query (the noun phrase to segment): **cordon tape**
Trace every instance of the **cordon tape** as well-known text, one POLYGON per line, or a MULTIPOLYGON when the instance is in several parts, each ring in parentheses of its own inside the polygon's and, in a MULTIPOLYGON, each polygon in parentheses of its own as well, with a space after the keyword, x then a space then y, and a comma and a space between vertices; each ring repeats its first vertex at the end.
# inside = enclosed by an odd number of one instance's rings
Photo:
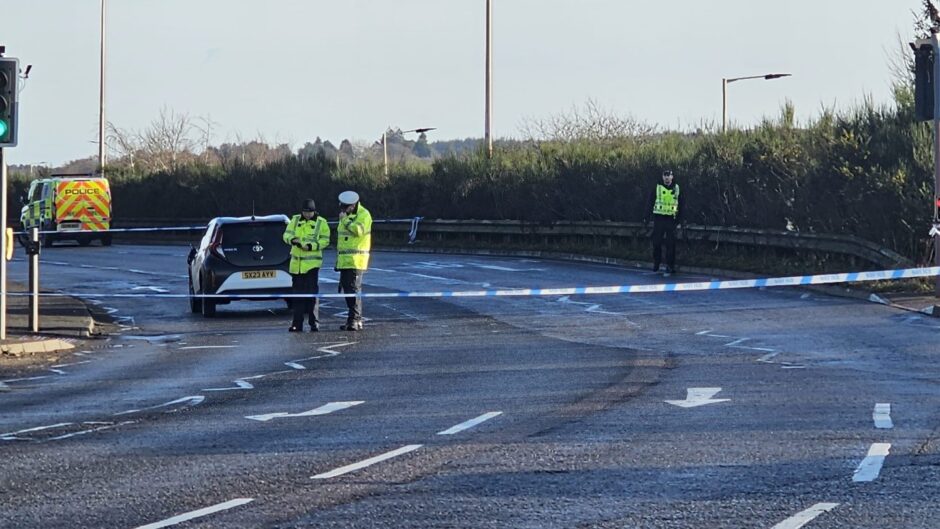
MULTIPOLYGON (((171 298, 246 299, 333 298, 449 298, 514 297, 627 294, 705 291, 819 285, 932 277, 940 275, 940 267, 915 268, 862 272, 795 276, 737 280, 586 287, 506 289, 488 290, 389 292, 361 292, 357 294, 286 294, 280 295, 258 294, 233 295, 217 294, 213 295, 154 293, 121 294, 57 293, 41 293, 46 297, 115 298, 171 298)), ((12 296, 30 296, 28 292, 7 293, 12 296)))

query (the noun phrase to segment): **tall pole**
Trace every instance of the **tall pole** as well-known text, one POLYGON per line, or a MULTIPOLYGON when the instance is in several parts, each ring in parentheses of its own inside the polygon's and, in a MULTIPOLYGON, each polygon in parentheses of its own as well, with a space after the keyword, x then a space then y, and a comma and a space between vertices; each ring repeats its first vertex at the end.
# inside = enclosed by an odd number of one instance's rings
MULTIPOLYGON (((931 38, 934 54, 933 74, 934 84, 934 145, 935 167, 935 185, 934 200, 931 206, 933 210, 933 223, 935 227, 940 222, 938 218, 938 206, 940 198, 940 116, 937 111, 937 105, 940 104, 940 84, 937 80, 940 73, 940 40, 937 33, 933 31, 931 38)), ((940 267, 940 233, 934 232, 934 248, 935 266, 940 267)), ((940 276, 935 276, 935 297, 940 298, 940 276)))
POLYGON ((7 336, 7 285, 8 273, 6 257, 8 241, 6 236, 7 226, 7 185, 8 181, 7 172, 7 163, 4 154, 4 149, 0 146, 0 242, 0 276, 0 340, 5 340, 7 336))
POLYGON ((728 82, 727 78, 722 78, 722 101, 723 99, 722 108, 722 133, 726 133, 728 121, 727 98, 727 88, 728 82))
POLYGON ((100 68, 99 91, 99 121, 98 154, 101 176, 105 174, 106 154, 105 144, 106 132, 105 127, 106 122, 105 111, 105 72, 106 68, 105 64, 106 60, 105 50, 106 38, 106 0, 100 0, 100 68))
POLYGON ((485 51, 486 57, 485 61, 486 65, 485 84, 485 140, 488 157, 492 157, 493 151, 493 144, 491 128, 492 124, 492 0, 486 0, 486 42, 485 51))

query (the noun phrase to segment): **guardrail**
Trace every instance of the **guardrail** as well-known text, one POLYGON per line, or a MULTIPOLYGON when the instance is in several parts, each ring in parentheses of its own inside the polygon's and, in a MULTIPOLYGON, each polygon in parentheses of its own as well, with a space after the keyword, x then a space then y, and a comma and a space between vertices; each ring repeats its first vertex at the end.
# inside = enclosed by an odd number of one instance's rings
MULTIPOLYGON (((508 220, 460 220, 421 219, 412 221, 400 220, 390 221, 376 220, 375 233, 379 243, 398 243, 416 239, 418 243, 427 242, 439 245, 454 243, 465 247, 467 243, 475 244, 493 242, 511 246, 540 247, 548 251, 560 243, 578 242, 591 247, 611 247, 615 242, 631 244, 647 243, 651 231, 647 224, 624 222, 582 222, 564 221, 540 223, 508 220)), ((911 260, 891 250, 857 237, 742 228, 690 225, 679 229, 679 239, 701 244, 724 245, 747 248, 773 248, 798 252, 811 252, 842 255, 883 269, 912 267, 911 260)), ((195 226, 205 225, 207 219, 116 219, 112 225, 116 228, 132 228, 189 225, 195 226)), ((188 239, 196 238, 199 234, 187 234, 188 239)))
MULTIPOLYGON (((418 240, 446 241, 460 238, 500 240, 504 243, 524 243, 528 245, 538 244, 548 250, 558 241, 577 239, 592 239, 596 246, 610 246, 614 240, 647 240, 652 232, 648 226, 640 223, 618 222, 571 222, 533 223, 518 221, 442 220, 422 219, 418 228, 418 240)), ((816 234, 728 227, 711 227, 692 225, 680 229, 679 237, 684 240, 717 245, 729 245, 765 248, 769 247, 802 252, 808 251, 849 256, 882 268, 908 267, 914 265, 909 259, 889 249, 883 248, 869 241, 850 236, 816 234)), ((382 227, 382 231, 405 232, 406 226, 391 225, 382 227)))

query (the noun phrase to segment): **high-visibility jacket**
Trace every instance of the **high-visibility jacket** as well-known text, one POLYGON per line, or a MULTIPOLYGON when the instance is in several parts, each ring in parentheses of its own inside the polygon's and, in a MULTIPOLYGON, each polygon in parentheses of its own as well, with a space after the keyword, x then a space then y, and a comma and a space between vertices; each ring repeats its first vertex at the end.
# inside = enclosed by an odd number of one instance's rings
POLYGON ((672 190, 661 184, 657 184, 655 191, 655 200, 653 210, 653 215, 659 215, 676 217, 678 213, 680 188, 678 184, 673 184, 672 190))
POLYGON ((291 274, 304 274, 315 268, 321 268, 323 259, 321 251, 329 245, 330 237, 330 229, 325 218, 318 216, 308 220, 299 214, 292 217, 283 235, 284 242, 291 246, 289 272, 291 274), (303 248, 290 244, 294 237, 298 239, 303 248), (311 249, 306 250, 308 244, 311 249))
POLYGON ((337 269, 348 269, 367 270, 369 261, 371 245, 372 217, 369 211, 360 204, 355 213, 344 217, 339 220, 337 231, 337 269))

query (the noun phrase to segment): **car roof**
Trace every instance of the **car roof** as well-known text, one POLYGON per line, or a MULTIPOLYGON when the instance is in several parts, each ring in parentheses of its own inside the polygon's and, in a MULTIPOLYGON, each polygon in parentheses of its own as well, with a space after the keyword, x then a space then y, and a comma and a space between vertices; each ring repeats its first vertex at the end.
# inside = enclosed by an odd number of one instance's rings
POLYGON ((289 222, 289 218, 285 215, 281 214, 273 214, 275 215, 255 216, 231 217, 215 217, 211 222, 224 225, 225 224, 254 223, 277 222, 281 222, 285 223, 289 222))

